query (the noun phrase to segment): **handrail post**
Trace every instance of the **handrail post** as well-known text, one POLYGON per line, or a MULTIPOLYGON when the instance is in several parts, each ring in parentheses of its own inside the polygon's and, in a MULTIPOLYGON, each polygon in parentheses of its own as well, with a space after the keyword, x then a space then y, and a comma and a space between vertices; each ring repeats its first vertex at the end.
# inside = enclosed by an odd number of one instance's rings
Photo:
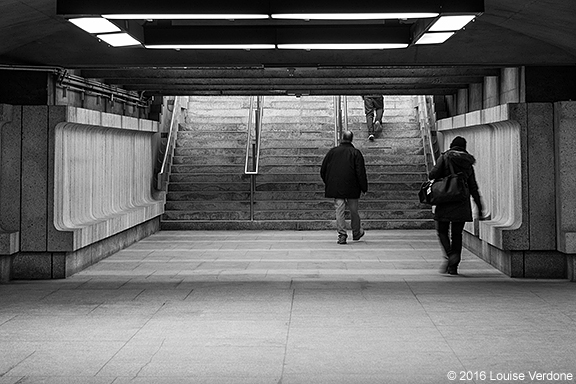
POLYGON ((349 130, 348 125, 349 127, 348 120, 348 109, 347 96, 344 96, 343 99, 343 112, 340 113, 343 115, 344 125, 345 130, 347 131, 349 130))
POLYGON ((335 146, 339 146, 338 145, 340 141, 342 130, 342 119, 341 100, 341 96, 334 96, 334 140, 335 146))
POLYGON ((259 171, 259 159, 261 136, 262 112, 263 100, 263 96, 252 96, 250 100, 250 107, 248 123, 248 131, 244 173, 250 176, 250 220, 254 222, 254 210, 256 186, 256 177, 259 171), (252 157, 252 161, 250 163, 250 157, 252 157), (254 133, 252 133, 252 129, 254 129, 254 133))
POLYGON ((172 114, 170 120, 170 124, 168 132, 168 135, 162 160, 160 170, 157 175, 156 185, 156 189, 160 191, 166 191, 169 175, 171 171, 172 158, 174 150, 175 142, 182 111, 186 107, 183 107, 183 103, 187 102, 187 98, 176 96, 173 102, 172 114))
POLYGON ((254 211, 255 197, 255 193, 256 175, 254 174, 250 174, 250 221, 254 221, 254 211))

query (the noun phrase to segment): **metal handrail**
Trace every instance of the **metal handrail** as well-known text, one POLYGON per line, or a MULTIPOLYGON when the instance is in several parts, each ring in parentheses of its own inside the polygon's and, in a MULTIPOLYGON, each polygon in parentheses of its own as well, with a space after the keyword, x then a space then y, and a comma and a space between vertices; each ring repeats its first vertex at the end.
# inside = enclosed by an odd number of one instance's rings
POLYGON ((341 96, 333 96, 334 106, 334 146, 338 146, 339 144, 342 133, 342 117, 341 100, 341 96))
POLYGON ((343 125, 344 123, 343 129, 347 131, 349 130, 348 127, 348 109, 347 96, 344 96, 343 99, 343 112, 341 112, 343 116, 343 125))
POLYGON ((247 134, 247 141, 244 173, 250 176, 250 220, 254 222, 254 210, 256 187, 256 176, 259 172, 259 167, 261 139, 261 130, 263 111, 263 96, 253 96, 250 100, 250 105, 247 134), (252 159, 252 170, 249 169, 250 163, 250 159, 252 159), (252 132, 254 129, 254 137, 252 137, 252 132))
MULTIPOLYGON (((436 157, 435 153, 437 152, 432 138, 435 125, 435 120, 434 104, 432 98, 429 96, 418 96, 418 102, 417 106, 418 118, 422 137, 424 141, 424 147, 426 158, 431 157, 433 165, 436 165, 436 157)), ((427 164, 428 166, 428 159, 427 164)))
POLYGON ((163 157, 162 164, 157 176, 157 189, 161 191, 166 191, 167 187, 168 179, 170 173, 178 128, 180 123, 180 119, 182 114, 182 110, 186 108, 185 106, 187 102, 187 97, 183 97, 175 96, 174 103, 167 140, 163 157))
POLYGON ((259 172, 260 149, 261 137, 261 129, 263 96, 253 96, 250 100, 250 109, 248 121, 248 133, 247 141, 244 173, 248 175, 257 175, 259 172), (250 158, 252 158, 252 170, 249 169, 250 163, 250 158), (254 139, 252 136, 252 131, 254 128, 254 139))
POLYGON ((335 146, 339 145, 343 130, 348 131, 348 113, 347 96, 334 96, 334 142, 335 146))

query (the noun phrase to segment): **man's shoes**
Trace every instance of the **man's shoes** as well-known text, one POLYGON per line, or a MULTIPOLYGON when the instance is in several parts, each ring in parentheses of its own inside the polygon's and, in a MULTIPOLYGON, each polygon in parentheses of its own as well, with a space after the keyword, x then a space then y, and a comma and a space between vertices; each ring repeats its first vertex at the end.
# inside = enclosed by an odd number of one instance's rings
POLYGON ((377 120, 374 124, 376 132, 381 132, 382 130, 382 122, 378 121, 377 120))
POLYGON ((368 138, 370 141, 374 141, 374 135, 372 134, 371 133, 368 137, 368 138))
POLYGON ((340 244, 347 244, 347 236, 340 235, 338 238, 338 239, 337 243, 340 244))
POLYGON ((457 276, 458 274, 457 270, 455 269, 451 269, 450 271, 450 269, 447 271, 448 275, 457 276))
POLYGON ((361 231, 359 235, 357 236, 353 236, 353 240, 356 241, 360 240, 365 234, 365 232, 362 228, 361 231))

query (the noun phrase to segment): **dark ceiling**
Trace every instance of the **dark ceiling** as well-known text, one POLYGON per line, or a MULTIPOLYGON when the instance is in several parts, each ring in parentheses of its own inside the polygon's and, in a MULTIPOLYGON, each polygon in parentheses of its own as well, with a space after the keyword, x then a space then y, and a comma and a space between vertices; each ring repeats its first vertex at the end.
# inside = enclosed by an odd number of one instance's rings
POLYGON ((502 67, 529 65, 538 66, 576 65, 576 0, 484 0, 485 12, 476 20, 443 44, 430 46, 411 46, 405 49, 383 50, 337 50, 305 51, 279 50, 152 50, 141 47, 113 48, 74 26, 56 12, 56 0, 1 0, 0 5, 0 63, 5 69, 17 67, 56 67, 71 70, 84 77, 98 79, 109 84, 148 94, 182 95, 189 94, 361 94, 369 92, 388 94, 452 94, 471 83, 481 82, 484 76, 497 75, 502 67))

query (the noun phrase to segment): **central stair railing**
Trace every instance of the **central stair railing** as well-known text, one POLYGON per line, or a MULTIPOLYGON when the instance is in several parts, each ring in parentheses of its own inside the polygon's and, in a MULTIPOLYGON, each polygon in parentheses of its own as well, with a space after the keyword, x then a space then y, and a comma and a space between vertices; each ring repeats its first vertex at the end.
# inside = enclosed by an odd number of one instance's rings
POLYGON ((429 96, 418 96, 418 102, 417 107, 419 124, 424 144, 424 150, 426 157, 426 164, 429 172, 436 163, 436 159, 440 156, 440 150, 437 138, 437 131, 435 130, 436 116, 434 108, 434 104, 433 97, 429 96))
POLYGON ((249 111, 247 141, 245 161, 245 168, 244 172, 246 175, 250 175, 250 220, 254 222, 254 210, 256 186, 256 176, 259 172, 260 147, 261 139, 261 131, 262 121, 263 103, 264 99, 263 96, 252 96, 250 100, 250 107, 249 111))
POLYGON ((187 107, 188 97, 177 96, 170 103, 172 107, 170 123, 165 144, 160 152, 162 157, 160 168, 156 176, 156 188, 157 190, 166 192, 171 169, 174 150, 176 143, 178 129, 181 123, 185 122, 185 111, 187 107))
POLYGON ((348 130, 348 125, 347 100, 346 96, 334 96, 334 142, 335 146, 339 145, 343 130, 348 130))

